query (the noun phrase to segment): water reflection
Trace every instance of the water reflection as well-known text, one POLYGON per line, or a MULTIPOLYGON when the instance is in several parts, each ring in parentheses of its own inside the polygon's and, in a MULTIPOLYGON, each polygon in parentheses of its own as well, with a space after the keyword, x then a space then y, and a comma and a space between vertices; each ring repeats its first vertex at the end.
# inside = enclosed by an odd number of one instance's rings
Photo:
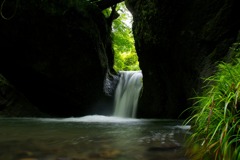
POLYGON ((7 160, 23 160, 24 158, 30 160, 104 160, 106 159, 117 160, 185 160, 184 153, 184 138, 188 133, 189 126, 181 126, 182 122, 174 120, 161 120, 131 119, 113 117, 97 116, 85 116, 87 117, 75 118, 55 119, 33 118, 4 118, 0 119, 1 132, 0 133, 0 159, 7 160))

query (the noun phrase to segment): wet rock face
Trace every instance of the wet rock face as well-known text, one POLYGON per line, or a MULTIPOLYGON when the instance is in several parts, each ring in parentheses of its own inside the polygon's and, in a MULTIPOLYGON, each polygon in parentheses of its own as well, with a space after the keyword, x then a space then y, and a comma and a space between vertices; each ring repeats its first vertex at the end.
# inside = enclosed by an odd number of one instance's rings
POLYGON ((105 18, 97 7, 87 2, 69 1, 62 0, 54 2, 45 1, 34 2, 30 2, 26 0, 20 0, 17 5, 8 3, 4 4, 2 12, 5 17, 0 17, 0 39, 1 45, 0 68, 0 73, 8 79, 19 91, 23 93, 30 102, 44 112, 54 116, 79 116, 84 115, 90 111, 92 106, 103 96, 103 83, 106 70, 108 66, 107 51, 109 47, 110 43, 108 35, 109 32, 105 22, 105 18))
POLYGON ((135 40, 136 50, 139 57, 140 66, 142 70, 144 87, 143 94, 140 100, 138 117, 147 117, 178 118, 181 112, 193 103, 188 99, 195 95, 193 91, 198 91, 202 82, 201 78, 211 75, 214 69, 214 62, 221 60, 225 57, 230 46, 236 39, 240 25, 240 21, 235 19, 236 15, 240 15, 240 13, 236 6, 240 3, 235 0, 230 1, 220 0, 213 0, 209 1, 195 0, 180 1, 176 0, 152 0, 146 1, 126 0, 126 5, 132 13, 134 21, 133 26, 133 31, 135 40))
POLYGON ((36 108, 36 107, 29 102, 27 98, 18 91, 1 75, 0 76, 0 116, 12 117, 16 117, 21 116, 23 117, 27 115, 30 116, 39 116, 43 117, 46 115, 42 113, 36 108))

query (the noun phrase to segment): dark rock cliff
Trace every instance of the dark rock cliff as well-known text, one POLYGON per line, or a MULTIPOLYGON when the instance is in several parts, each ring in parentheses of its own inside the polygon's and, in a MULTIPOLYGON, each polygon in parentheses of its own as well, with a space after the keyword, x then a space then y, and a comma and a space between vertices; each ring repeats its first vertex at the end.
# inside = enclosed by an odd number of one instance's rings
MULTIPOLYGON (((111 113, 112 105, 105 105, 112 102, 104 94, 103 86, 105 75, 108 70, 112 71, 113 59, 109 25, 98 7, 89 1, 69 0, 47 1, 49 0, 36 1, 18 0, 14 1, 0 0, 1 4, 0 33, 0 75, 0 113, 11 116, 43 116, 42 112, 52 116, 80 116, 97 113, 102 114, 111 113)), ((125 0, 128 9, 132 12, 134 21, 133 28, 136 49, 143 75, 143 92, 140 98, 138 110, 138 117, 151 118, 178 118, 181 112, 192 104, 191 97, 201 89, 202 78, 209 76, 214 72, 215 63, 227 57, 227 52, 232 43, 235 42, 240 26, 240 22, 237 18, 240 14, 238 7, 240 2, 236 0, 187 0, 183 1, 175 0, 125 0)))
POLYGON ((181 112, 191 105, 190 97, 195 96, 194 92, 198 92, 201 87, 202 79, 212 74, 214 70, 215 63, 227 56, 227 52, 232 43, 235 42, 240 26, 240 20, 236 19, 240 14, 238 7, 240 2, 236 0, 189 0, 185 1, 171 0, 125 0, 126 4, 133 16, 133 31, 135 40, 136 50, 139 57, 139 61, 143 74, 143 82, 144 86, 143 93, 139 103, 138 117, 150 117, 173 118, 178 118, 181 112))
MULTIPOLYGON (((103 83, 108 66, 114 60, 106 56, 111 54, 111 47, 110 32, 104 16, 97 6, 87 1, 70 1, 66 0, 52 1, 42 0, 44 1, 31 1, 25 0, 7 1, 0 1, 2 5, 0 21, 0 43, 1 47, 0 64, 0 73, 14 86, 17 91, 22 93, 28 100, 23 106, 36 106, 40 111, 52 116, 81 116, 90 113, 95 113, 94 109, 99 101, 106 98, 103 92, 103 83)), ((0 109, 5 112, 13 110, 25 109, 10 105, 5 105, 5 107, 3 102, 0 109)), ((27 113, 18 116, 28 116, 33 114, 25 112, 27 113)))

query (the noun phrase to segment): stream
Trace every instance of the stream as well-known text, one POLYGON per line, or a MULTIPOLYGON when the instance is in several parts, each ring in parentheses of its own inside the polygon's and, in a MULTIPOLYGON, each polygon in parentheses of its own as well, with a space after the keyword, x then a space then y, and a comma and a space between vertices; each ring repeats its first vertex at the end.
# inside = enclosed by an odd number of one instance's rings
POLYGON ((97 115, 90 115, 83 117, 57 118, 0 118, 0 160, 188 160, 184 155, 184 145, 185 139, 189 134, 189 126, 182 126, 182 120, 156 119, 147 119, 125 118, 113 117, 97 115))

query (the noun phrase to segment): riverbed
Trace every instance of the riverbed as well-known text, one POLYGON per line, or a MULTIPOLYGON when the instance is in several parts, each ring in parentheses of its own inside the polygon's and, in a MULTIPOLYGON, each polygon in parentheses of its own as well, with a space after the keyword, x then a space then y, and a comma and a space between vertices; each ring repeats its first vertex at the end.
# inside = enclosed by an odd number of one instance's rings
POLYGON ((82 117, 58 118, 0 118, 0 160, 188 160, 185 156, 184 142, 189 134, 189 126, 183 126, 181 120, 157 119, 146 119, 124 118, 95 115, 88 116, 82 117))

